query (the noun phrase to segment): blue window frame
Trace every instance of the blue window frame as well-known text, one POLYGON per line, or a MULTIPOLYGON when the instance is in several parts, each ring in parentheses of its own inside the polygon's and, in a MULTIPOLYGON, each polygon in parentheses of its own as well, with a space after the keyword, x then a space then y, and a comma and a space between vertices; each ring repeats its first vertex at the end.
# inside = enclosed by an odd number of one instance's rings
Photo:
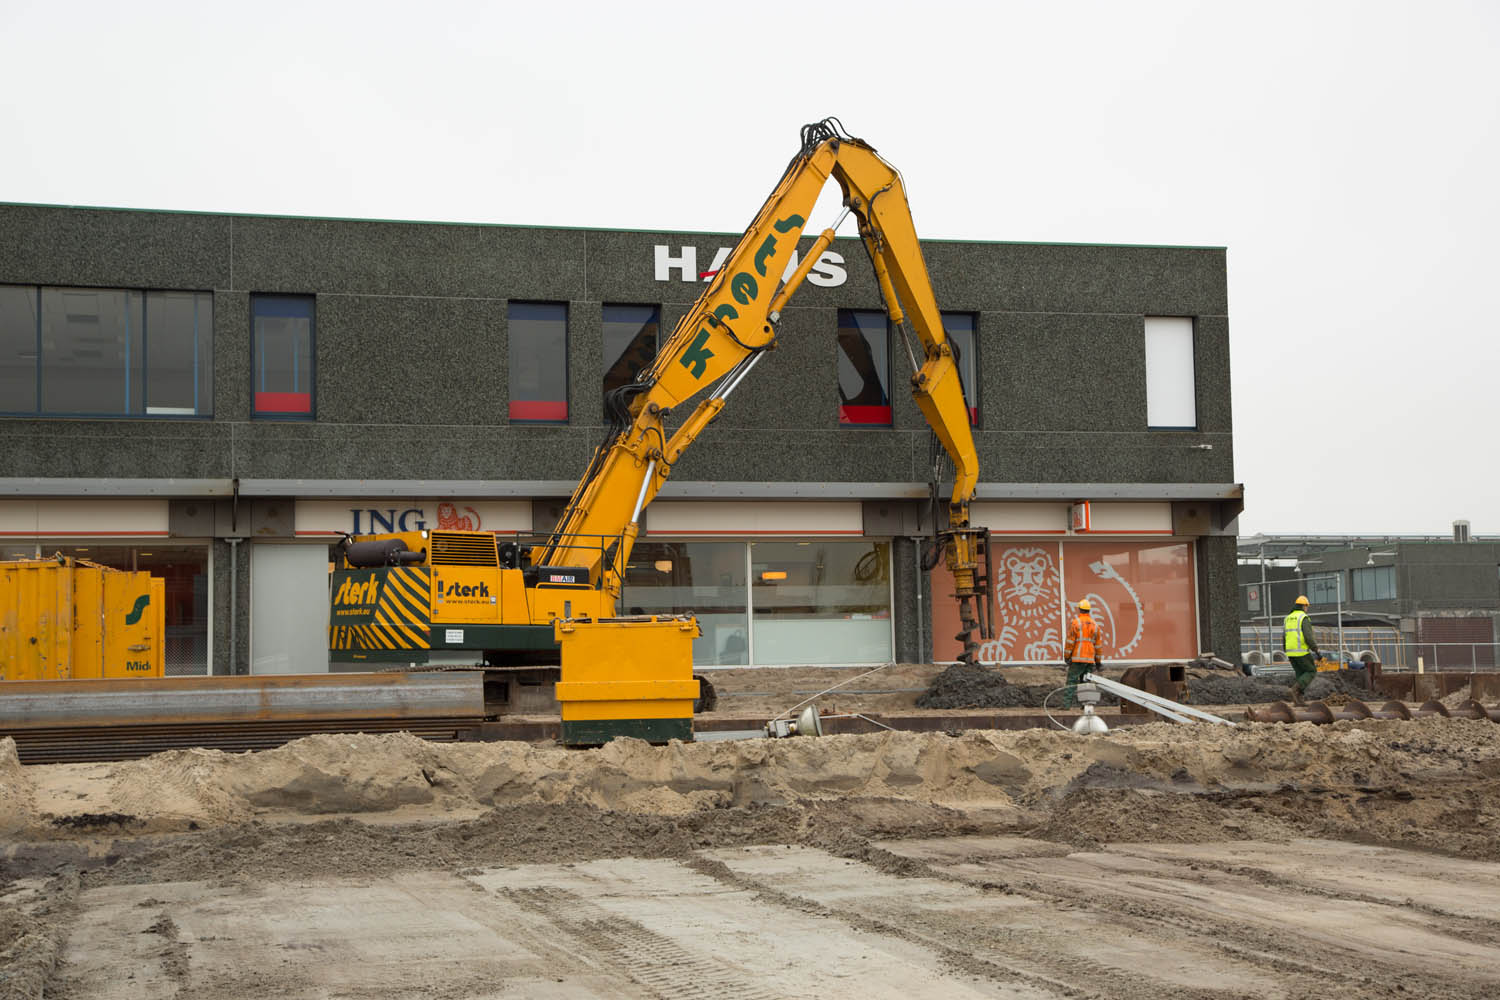
POLYGON ((975 315, 971 313, 942 312, 942 319, 945 333, 953 350, 970 416, 971 426, 977 426, 979 413, 977 340, 975 315))
POLYGON ((256 295, 251 298, 252 330, 252 414, 257 417, 288 418, 311 418, 315 416, 315 299, 310 296, 256 295))
POLYGON ((568 370, 567 305, 559 303, 509 302, 507 313, 509 352, 509 419, 518 422, 567 422, 569 415, 568 370))

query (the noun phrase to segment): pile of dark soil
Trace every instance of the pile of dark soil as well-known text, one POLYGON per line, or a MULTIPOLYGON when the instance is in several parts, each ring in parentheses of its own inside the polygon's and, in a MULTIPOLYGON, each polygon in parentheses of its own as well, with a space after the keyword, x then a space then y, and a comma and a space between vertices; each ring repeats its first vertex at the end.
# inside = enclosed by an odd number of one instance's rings
POLYGON ((1311 700, 1318 700, 1334 695, 1343 695, 1364 700, 1371 698, 1375 694, 1367 685, 1366 671, 1339 671, 1321 672, 1309 683, 1304 693, 1304 698, 1311 700))
POLYGON ((974 708, 1037 707, 1050 689, 1042 685, 1034 686, 1012 685, 995 669, 958 663, 951 666, 934 678, 928 690, 916 699, 916 705, 921 708, 944 709, 974 708))
MULTIPOLYGON (((1055 709, 1062 707, 1064 694, 1056 689, 1064 685, 1065 675, 1059 668, 1056 684, 1021 685, 1008 683, 1000 669, 971 666, 960 663, 949 667, 934 678, 928 690, 916 699, 916 707, 935 709, 968 709, 977 708, 1042 707, 1045 699, 1052 695, 1046 706, 1055 709)), ((1100 702, 1104 705, 1118 705, 1118 699, 1105 693, 1100 702)))
POLYGON ((1231 674, 1188 679, 1187 686, 1189 703, 1201 705, 1239 705, 1258 704, 1289 700, 1291 696, 1290 688, 1265 679, 1231 674))

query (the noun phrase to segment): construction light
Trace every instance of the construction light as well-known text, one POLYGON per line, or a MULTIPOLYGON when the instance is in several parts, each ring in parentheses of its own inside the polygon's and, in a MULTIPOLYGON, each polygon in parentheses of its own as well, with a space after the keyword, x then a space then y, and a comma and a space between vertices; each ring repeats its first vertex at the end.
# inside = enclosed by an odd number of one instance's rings
POLYGON ((785 580, 788 574, 783 570, 767 570, 761 572, 760 577, 762 581, 785 580))

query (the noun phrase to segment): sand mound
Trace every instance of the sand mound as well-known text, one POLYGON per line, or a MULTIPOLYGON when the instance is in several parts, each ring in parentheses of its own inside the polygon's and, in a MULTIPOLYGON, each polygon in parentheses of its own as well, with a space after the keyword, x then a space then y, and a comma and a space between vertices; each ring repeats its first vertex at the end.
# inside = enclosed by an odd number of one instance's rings
POLYGON ((1141 725, 1086 739, 1059 730, 972 731, 959 736, 910 732, 657 746, 621 739, 591 752, 509 743, 432 744, 408 735, 318 735, 253 755, 181 750, 110 767, 102 781, 95 765, 19 766, 0 749, 0 771, 13 777, 4 787, 24 790, 27 777, 48 794, 45 811, 20 809, 17 833, 50 838, 65 834, 129 833, 216 828, 258 819, 384 814, 417 818, 500 809, 561 806, 678 820, 712 811, 772 808, 857 800, 1024 813, 1049 810, 1079 791, 1138 790, 1199 794, 1298 786, 1407 788, 1417 781, 1500 776, 1500 728, 1488 722, 1426 720, 1289 726, 1269 724, 1244 727, 1141 725))
POLYGON ((0 835, 15 834, 27 828, 34 820, 34 797, 32 788, 24 767, 20 764, 14 739, 10 737, 0 738, 0 835))

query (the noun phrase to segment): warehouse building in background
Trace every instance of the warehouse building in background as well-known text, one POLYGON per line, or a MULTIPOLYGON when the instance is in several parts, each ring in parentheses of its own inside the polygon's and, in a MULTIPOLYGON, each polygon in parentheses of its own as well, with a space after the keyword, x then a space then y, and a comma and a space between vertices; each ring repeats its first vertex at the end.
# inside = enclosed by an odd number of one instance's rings
POLYGON ((1500 538, 1473 535, 1467 520, 1458 520, 1449 535, 1257 535, 1241 537, 1238 544, 1242 655, 1255 663, 1281 659, 1281 622, 1298 595, 1309 598, 1320 645, 1332 659, 1375 659, 1388 669, 1495 670, 1500 662, 1500 538))
MULTIPOLYGON (((726 257, 737 235, 383 222, 0 205, 0 559, 64 553, 165 578, 169 675, 326 671, 328 546, 344 532, 455 528, 510 534, 550 529, 604 433, 603 393, 642 370, 726 257)), ((981 473, 973 520, 992 529, 999 634, 981 650, 989 663, 1057 662, 1070 601, 1093 600, 1111 661, 1181 659, 1238 645, 1235 526, 1243 495, 1233 476, 1225 257, 1223 249, 925 241, 923 249, 969 393, 981 473)), ((644 517, 620 611, 696 611, 698 666, 861 664, 957 658, 950 578, 920 571, 935 453, 932 436, 908 392, 909 361, 886 321, 870 265, 858 239, 838 239, 785 310, 777 345, 685 458, 644 517)))

